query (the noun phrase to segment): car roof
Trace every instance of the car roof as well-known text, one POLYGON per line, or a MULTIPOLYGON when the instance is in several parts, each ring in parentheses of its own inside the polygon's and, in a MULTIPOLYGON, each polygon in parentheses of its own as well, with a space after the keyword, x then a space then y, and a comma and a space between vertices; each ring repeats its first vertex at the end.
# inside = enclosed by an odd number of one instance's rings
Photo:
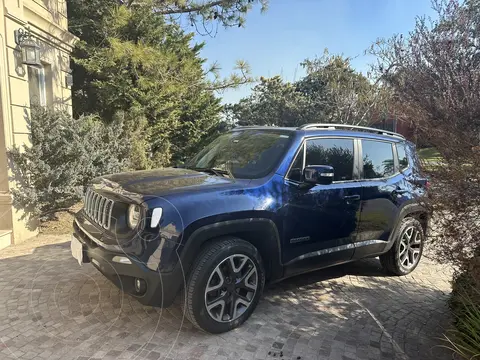
POLYGON ((290 132, 295 133, 303 137, 314 137, 318 136, 339 137, 356 137, 398 142, 407 140, 400 134, 380 129, 359 126, 339 124, 318 124, 319 127, 312 126, 304 127, 306 126, 297 127, 285 127, 263 126, 240 126, 233 129, 230 131, 249 130, 273 131, 290 132))

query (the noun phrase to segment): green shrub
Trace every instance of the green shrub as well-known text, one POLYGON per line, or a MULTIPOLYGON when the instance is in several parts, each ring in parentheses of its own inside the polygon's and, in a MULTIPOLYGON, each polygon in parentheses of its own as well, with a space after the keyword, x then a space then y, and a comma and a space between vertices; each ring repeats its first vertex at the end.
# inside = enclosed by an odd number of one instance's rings
POLYGON ((63 208, 68 208, 80 200, 83 194, 84 188, 91 179, 102 174, 121 171, 128 166, 129 143, 124 138, 123 123, 113 123, 105 126, 100 119, 94 116, 85 116, 75 119, 65 112, 38 108, 32 108, 30 120, 31 136, 31 146, 15 147, 8 152, 12 170, 12 176, 17 188, 12 190, 14 206, 25 211, 25 216, 31 218, 63 208))
POLYGON ((445 336, 450 348, 463 358, 466 359, 480 358, 480 291, 477 281, 470 272, 465 271, 455 277, 453 284, 452 296, 450 300, 450 306, 455 318, 455 330, 451 331, 445 336))

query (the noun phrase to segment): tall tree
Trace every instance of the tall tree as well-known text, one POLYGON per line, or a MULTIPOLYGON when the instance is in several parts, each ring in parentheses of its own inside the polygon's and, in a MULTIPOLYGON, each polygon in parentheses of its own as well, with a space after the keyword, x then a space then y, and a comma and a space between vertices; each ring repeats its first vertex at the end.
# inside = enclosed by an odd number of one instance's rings
MULTIPOLYGON (((372 45, 371 52, 379 58, 374 70, 393 91, 401 106, 399 115, 416 123, 422 136, 426 137, 442 156, 442 162, 429 164, 426 168, 434 180, 428 204, 434 212, 434 227, 430 234, 434 253, 442 263, 450 262, 463 273, 458 275, 457 286, 471 283, 480 289, 480 224, 479 219, 480 185, 480 0, 459 1, 455 0, 440 0, 432 2, 437 15, 433 21, 424 17, 418 18, 414 29, 406 36, 400 34, 388 39, 380 39, 372 45)), ((469 353, 468 348, 473 349, 472 339, 476 339, 476 353, 480 347, 478 333, 469 338, 465 328, 460 328, 460 336, 462 356, 470 359, 475 353, 469 353)), ((480 304, 480 293, 478 289, 474 296, 476 302, 480 304)))
POLYGON ((216 76, 218 68, 216 64, 207 69, 199 54, 204 44, 193 44, 193 33, 186 33, 171 16, 183 13, 193 23, 206 22, 232 26, 236 23, 243 24, 244 16, 256 1, 241 0, 235 1, 166 1, 150 0, 144 1, 108 0, 68 0, 70 31, 81 38, 73 54, 73 67, 74 75, 73 98, 74 112, 77 116, 84 113, 99 114, 107 123, 119 117, 124 123, 133 144, 132 162, 139 168, 168 165, 175 153, 174 160, 187 158, 217 126, 221 109, 214 91, 236 86, 251 81, 247 64, 238 61, 235 73, 225 79, 215 76, 206 76, 209 72, 216 76))
POLYGON ((312 59, 306 59, 301 65, 306 69, 307 75, 298 82, 298 89, 310 97, 312 105, 312 111, 322 113, 323 121, 329 123, 333 122, 358 125, 363 124, 368 124, 376 113, 383 111, 388 99, 388 92, 386 88, 368 78, 363 74, 352 68, 350 58, 339 55, 331 55, 326 49, 323 56, 312 59))
MULTIPOLYGON (((245 15, 251 10, 253 6, 259 4, 264 12, 268 6, 268 0, 173 0, 152 0, 156 14, 168 16, 176 16, 183 15, 187 17, 191 26, 195 26, 198 32, 210 33, 219 24, 225 27, 242 26, 245 24, 245 15)), ((120 1, 127 6, 141 5, 145 2, 142 0, 124 0, 120 1)))
POLYGON ((253 92, 250 96, 240 100, 237 104, 227 105, 225 110, 231 114, 231 120, 237 125, 256 125, 279 126, 298 126, 308 121, 306 108, 308 108, 309 100, 306 96, 297 90, 294 84, 283 81, 278 75, 272 78, 261 78, 260 83, 253 88, 253 92))
MULTIPOLYGON (((395 92, 396 97, 404 104, 404 116, 408 118, 415 114, 414 118, 423 131, 424 136, 435 137, 437 142, 452 141, 451 132, 445 129, 463 129, 465 133, 461 137, 466 148, 478 145, 480 126, 480 72, 480 2, 476 0, 465 1, 462 5, 460 1, 437 0, 432 3, 439 17, 434 21, 423 17, 417 19, 415 29, 409 36, 397 35, 389 39, 380 39, 371 46, 371 53, 377 56, 378 62, 374 68, 377 73, 395 92)), ((441 146, 442 155, 448 158, 463 155, 463 150, 456 146, 441 146)))
POLYGON ((285 82, 278 76, 268 79, 262 78, 260 84, 254 87, 251 95, 241 100, 236 104, 225 106, 225 112, 231 121, 239 125, 258 124, 277 126, 296 126, 310 122, 340 123, 353 124, 367 124, 372 121, 372 116, 383 110, 388 99, 388 90, 351 68, 350 59, 337 55, 331 55, 326 51, 322 57, 304 61, 301 65, 306 69, 307 75, 298 81, 293 83, 285 82))

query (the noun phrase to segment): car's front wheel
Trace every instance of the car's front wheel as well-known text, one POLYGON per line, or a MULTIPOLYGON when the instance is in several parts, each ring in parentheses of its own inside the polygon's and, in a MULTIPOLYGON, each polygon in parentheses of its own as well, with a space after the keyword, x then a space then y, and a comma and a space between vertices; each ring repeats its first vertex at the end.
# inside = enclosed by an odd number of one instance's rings
POLYGON ((385 270, 390 273, 396 275, 405 275, 413 271, 417 266, 422 256, 425 237, 425 232, 420 222, 416 218, 408 217, 403 219, 398 229, 395 242, 390 250, 386 253, 380 256, 380 261, 385 270))
POLYGON ((186 316, 195 326, 211 333, 220 333, 228 331, 240 325, 249 317, 256 307, 263 290, 265 279, 265 274, 261 257, 256 248, 251 244, 241 239, 230 237, 209 243, 203 250, 195 263, 186 283, 183 305, 186 316))

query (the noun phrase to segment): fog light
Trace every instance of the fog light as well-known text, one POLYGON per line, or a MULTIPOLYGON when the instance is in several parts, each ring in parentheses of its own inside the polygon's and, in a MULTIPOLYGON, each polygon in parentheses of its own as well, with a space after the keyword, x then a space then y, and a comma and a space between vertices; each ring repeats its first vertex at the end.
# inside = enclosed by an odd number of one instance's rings
POLYGON ((131 260, 126 257, 122 256, 114 256, 112 259, 113 263, 114 262, 125 264, 131 264, 131 260))
POLYGON ((134 285, 135 283, 135 289, 136 293, 140 295, 146 292, 146 288, 147 286, 145 280, 139 278, 135 278, 134 285))

